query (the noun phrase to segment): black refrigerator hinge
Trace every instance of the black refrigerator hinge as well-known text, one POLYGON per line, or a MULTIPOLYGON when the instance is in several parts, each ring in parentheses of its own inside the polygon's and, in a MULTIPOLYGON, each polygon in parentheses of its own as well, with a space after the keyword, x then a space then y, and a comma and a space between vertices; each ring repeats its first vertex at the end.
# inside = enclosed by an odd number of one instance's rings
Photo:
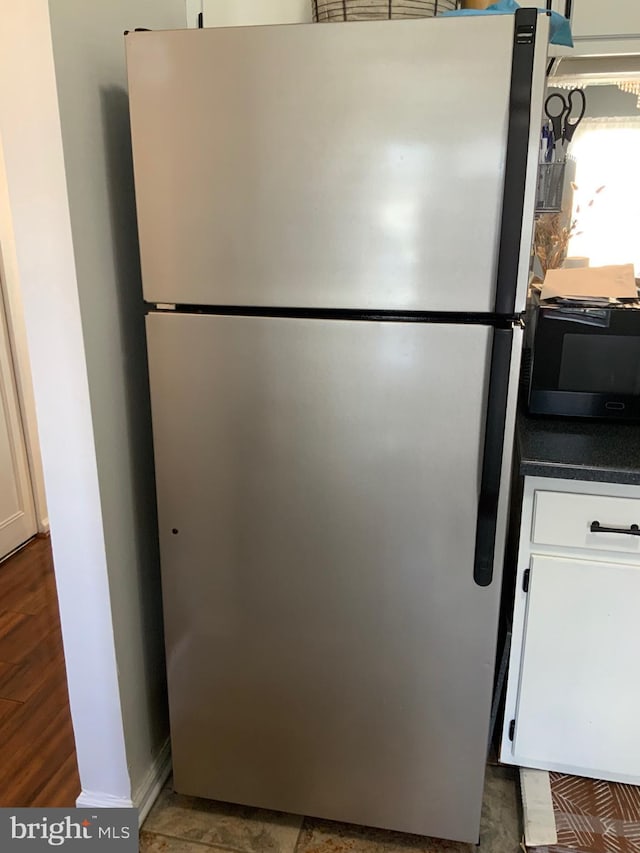
POLYGON ((524 593, 528 593, 529 589, 530 579, 530 569, 528 568, 524 571, 522 586, 524 593))
POLYGON ((534 43, 536 29, 535 24, 523 24, 516 27, 515 39, 516 45, 529 45, 534 43))
POLYGON ((510 741, 514 741, 515 727, 515 719, 510 720, 508 735, 510 741))

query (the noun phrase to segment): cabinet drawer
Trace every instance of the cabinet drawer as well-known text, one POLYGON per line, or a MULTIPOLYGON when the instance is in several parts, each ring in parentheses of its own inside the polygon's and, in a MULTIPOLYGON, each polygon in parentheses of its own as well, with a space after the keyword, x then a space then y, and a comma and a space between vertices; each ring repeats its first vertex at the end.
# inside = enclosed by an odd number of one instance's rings
POLYGON ((622 552, 640 556, 640 536, 629 533, 633 525, 640 525, 640 500, 632 498, 563 493, 564 492, 535 491, 533 520, 531 535, 532 542, 539 545, 547 545, 603 551, 622 552), (601 528, 614 528, 616 532, 591 532, 592 522, 598 522, 601 528))

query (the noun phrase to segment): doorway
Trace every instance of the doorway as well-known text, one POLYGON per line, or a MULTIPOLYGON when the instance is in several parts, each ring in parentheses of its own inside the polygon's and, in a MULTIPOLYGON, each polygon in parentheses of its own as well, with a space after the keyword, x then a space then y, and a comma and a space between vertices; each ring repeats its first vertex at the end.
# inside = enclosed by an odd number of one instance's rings
POLYGON ((4 295, 6 291, 0 278, 1 293, 0 298, 0 560, 5 557, 37 533, 37 523, 29 467, 26 442, 22 423, 16 378, 9 336, 9 328, 4 295))

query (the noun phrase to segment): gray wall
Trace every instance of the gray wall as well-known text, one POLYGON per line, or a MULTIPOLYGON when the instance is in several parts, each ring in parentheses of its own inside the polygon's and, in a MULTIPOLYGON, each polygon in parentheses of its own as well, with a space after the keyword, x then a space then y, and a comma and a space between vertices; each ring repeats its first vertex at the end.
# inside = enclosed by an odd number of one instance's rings
POLYGON ((111 0, 87 5, 86 0, 50 0, 49 4, 72 231, 91 402, 115 644, 126 750, 133 798, 168 735, 153 465, 142 303, 130 147, 123 31, 137 27, 176 28, 185 26, 185 0, 111 0))
POLYGON ((617 86, 591 86, 586 88, 587 104, 587 116, 592 117, 612 117, 635 116, 640 115, 640 111, 637 106, 637 96, 620 90, 617 86))
MULTIPOLYGON (((617 86, 587 86, 585 90, 587 101, 586 117, 612 117, 635 116, 640 115, 637 105, 637 96, 620 90, 617 86)), ((549 93, 557 92, 566 95, 568 90, 549 87, 549 93)))

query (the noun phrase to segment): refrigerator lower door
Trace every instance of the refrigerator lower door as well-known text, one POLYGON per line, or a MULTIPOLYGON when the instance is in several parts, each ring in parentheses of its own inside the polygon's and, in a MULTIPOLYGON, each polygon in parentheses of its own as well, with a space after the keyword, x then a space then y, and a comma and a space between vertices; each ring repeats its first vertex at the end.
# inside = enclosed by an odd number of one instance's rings
POLYGON ((181 793, 423 834, 475 842, 478 838, 491 699, 501 575, 498 564, 489 587, 473 582, 474 549, 492 329, 485 326, 157 313, 147 319, 157 477, 175 787, 181 793))

